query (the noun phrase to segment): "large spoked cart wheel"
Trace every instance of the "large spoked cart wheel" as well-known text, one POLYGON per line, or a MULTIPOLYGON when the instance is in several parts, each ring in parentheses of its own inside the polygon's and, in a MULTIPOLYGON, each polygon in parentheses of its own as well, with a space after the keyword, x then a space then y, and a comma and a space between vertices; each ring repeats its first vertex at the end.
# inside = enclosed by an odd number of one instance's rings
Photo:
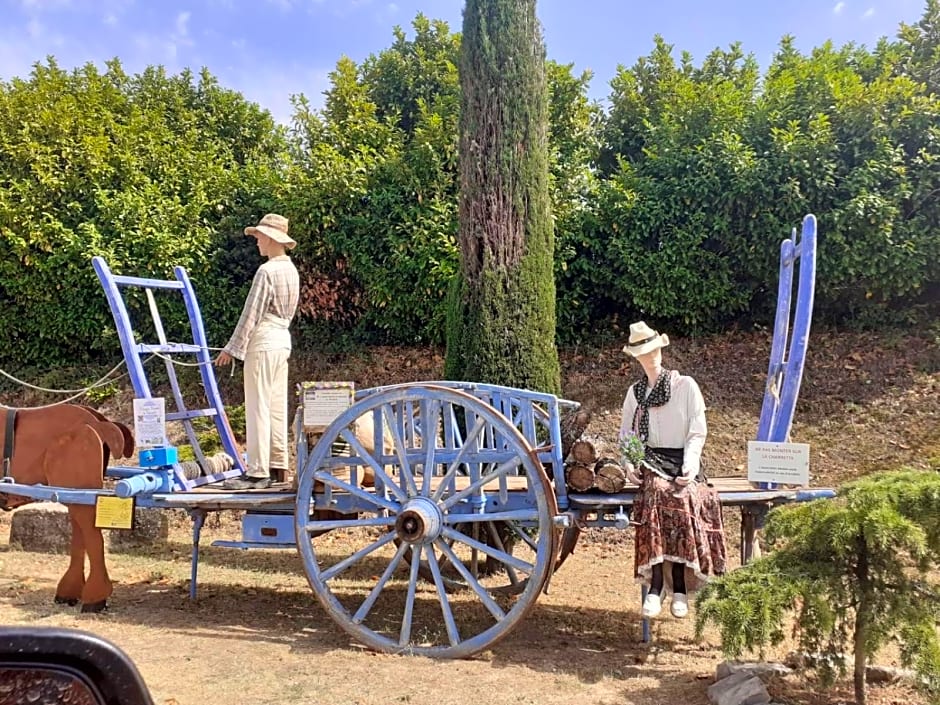
POLYGON ((365 397, 342 414, 328 427, 301 469, 297 494, 295 524, 297 543, 310 585, 329 614, 350 635, 373 649, 388 652, 405 652, 440 658, 462 658, 492 646, 528 614, 551 574, 557 551, 553 522, 558 510, 552 487, 531 444, 498 410, 468 393, 445 387, 422 384, 391 388, 365 397))

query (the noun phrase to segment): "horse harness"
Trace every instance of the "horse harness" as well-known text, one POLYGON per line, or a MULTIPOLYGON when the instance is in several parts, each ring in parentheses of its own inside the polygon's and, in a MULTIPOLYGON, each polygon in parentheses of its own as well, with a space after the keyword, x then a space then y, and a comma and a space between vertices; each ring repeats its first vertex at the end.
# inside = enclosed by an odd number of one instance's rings
POLYGON ((10 407, 6 407, 4 411, 5 419, 4 427, 5 427, 3 447, 2 465, 3 467, 3 479, 10 478, 10 470, 14 448, 14 431, 17 409, 10 407))

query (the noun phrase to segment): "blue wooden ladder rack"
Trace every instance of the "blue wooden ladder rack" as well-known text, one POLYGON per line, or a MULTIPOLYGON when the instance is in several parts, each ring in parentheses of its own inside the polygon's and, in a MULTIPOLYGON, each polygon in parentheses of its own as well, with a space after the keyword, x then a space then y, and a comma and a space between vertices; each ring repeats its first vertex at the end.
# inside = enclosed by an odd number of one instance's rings
MULTIPOLYGON (((792 230, 792 238, 782 241, 780 255, 780 271, 776 314, 767 379, 756 441, 784 442, 788 440, 802 379, 813 311, 816 267, 817 231, 815 215, 809 214, 802 221, 802 237, 797 241, 796 228, 792 230), (794 271, 797 260, 800 265, 799 281, 792 330, 790 326, 790 316, 794 271), (789 355, 783 359, 789 337, 789 355)), ((771 489, 773 484, 761 483, 761 487, 771 489)))
POLYGON ((113 316, 135 395, 139 398, 153 398, 142 358, 158 355, 164 360, 176 410, 167 409, 166 421, 182 423, 197 460, 202 468, 208 468, 192 422, 198 418, 212 418, 220 438, 223 450, 235 460, 234 467, 228 471, 188 478, 179 462, 172 463, 172 491, 187 491, 199 486, 213 483, 243 474, 245 470, 244 462, 238 449, 220 396, 198 303, 186 271, 181 266, 174 267, 175 280, 162 280, 114 275, 102 257, 96 256, 92 262, 103 288, 113 316), (182 294, 193 337, 192 344, 168 342, 153 293, 154 290, 176 290, 182 294), (192 409, 186 407, 173 363, 172 355, 194 355, 197 363, 208 404, 208 408, 192 409), (137 288, 145 291, 158 340, 156 344, 136 343, 134 330, 121 290, 127 288, 137 288))

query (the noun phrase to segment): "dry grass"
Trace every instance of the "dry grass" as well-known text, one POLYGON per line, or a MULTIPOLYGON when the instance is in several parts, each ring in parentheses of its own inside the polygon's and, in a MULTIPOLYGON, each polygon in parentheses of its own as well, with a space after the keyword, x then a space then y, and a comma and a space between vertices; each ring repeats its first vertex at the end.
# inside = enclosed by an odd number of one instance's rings
MULTIPOLYGON (((200 598, 189 602, 189 519, 175 517, 169 545, 145 553, 111 555, 108 560, 117 585, 109 613, 88 617, 52 603, 53 588, 67 560, 0 547, 0 597, 5 623, 72 626, 87 629, 119 643, 137 662, 158 703, 317 703, 371 705, 391 703, 594 704, 707 703, 705 691, 721 658, 714 632, 700 645, 692 640, 692 622, 665 618, 654 623, 654 646, 641 644, 638 589, 631 583, 632 536, 611 530, 593 530, 583 540, 524 623, 490 651, 465 661, 440 663, 426 659, 372 654, 353 643, 327 616, 310 591, 297 553, 204 548, 200 571, 200 598)), ((940 355, 936 341, 926 337, 882 337, 819 331, 814 333, 792 438, 811 443, 814 483, 835 485, 868 472, 905 465, 928 468, 940 459, 940 355)), ((718 338, 674 340, 665 363, 698 378, 709 406, 710 433, 705 456, 713 475, 743 474, 747 438, 754 438, 769 345, 767 334, 750 333, 718 338)), ((580 401, 595 414, 587 434, 602 444, 615 438, 623 394, 637 372, 614 345, 563 353, 564 396, 580 401)), ((441 377, 443 362, 440 352, 387 348, 342 358, 326 356, 294 361, 294 379, 353 379, 361 387, 441 377)), ((850 683, 822 692, 809 676, 795 675, 771 684, 777 702, 816 705, 850 701, 850 683)), ((924 703, 905 686, 872 687, 871 704, 924 703)), ((240 536, 236 516, 229 512, 208 522, 203 542, 240 536)), ((125 420, 130 405, 126 392, 103 405, 106 412, 125 420)), ((239 403, 238 378, 220 378, 227 402, 239 403)), ((726 516, 729 544, 736 550, 736 516, 726 516)), ((0 544, 5 544, 8 516, 0 516, 0 544)), ((896 664, 897 653, 885 652, 878 662, 896 664)), ((793 645, 784 644, 768 656, 781 657, 793 645)), ((15 403, 39 403, 39 397, 22 397, 15 403)))

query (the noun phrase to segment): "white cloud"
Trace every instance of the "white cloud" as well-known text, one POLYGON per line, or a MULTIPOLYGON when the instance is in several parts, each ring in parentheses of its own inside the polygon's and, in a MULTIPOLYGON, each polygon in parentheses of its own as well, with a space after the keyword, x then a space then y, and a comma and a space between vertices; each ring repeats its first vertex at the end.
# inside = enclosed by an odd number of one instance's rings
POLYGON ((862 18, 863 20, 868 19, 874 16, 875 12, 875 8, 874 7, 870 7, 863 13, 862 18))
POLYGON ((71 0, 21 0, 20 4, 24 10, 38 12, 68 7, 71 5, 71 0))
POLYGON ((836 3, 833 9, 833 14, 837 15, 841 14, 845 7, 847 3, 840 1, 836 3))
POLYGON ((102 19, 103 24, 110 27, 114 27, 118 25, 118 16, 114 13, 107 13, 102 19))
POLYGON ((26 32, 30 39, 35 40, 40 38, 43 34, 44 30, 42 24, 35 19, 31 19, 26 26, 26 32))
POLYGON ((188 24, 191 14, 189 11, 185 11, 178 14, 175 23, 176 31, 176 35, 180 37, 186 37, 188 34, 188 24))

